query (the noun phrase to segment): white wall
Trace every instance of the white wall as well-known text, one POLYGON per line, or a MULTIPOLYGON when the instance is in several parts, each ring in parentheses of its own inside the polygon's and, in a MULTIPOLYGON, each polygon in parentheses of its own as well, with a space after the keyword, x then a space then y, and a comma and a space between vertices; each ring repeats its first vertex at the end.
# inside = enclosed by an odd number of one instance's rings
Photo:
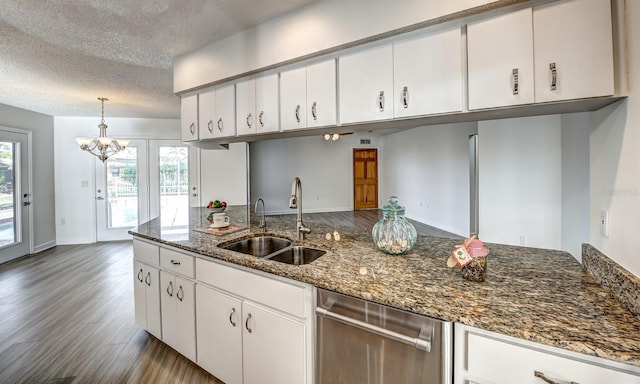
POLYGON ((337 141, 326 141, 319 135, 307 137, 271 140, 250 143, 250 175, 251 201, 255 202, 260 196, 264 200, 267 214, 283 214, 296 213, 288 206, 293 178, 297 176, 302 180, 303 202, 303 212, 345 211, 353 209, 353 148, 377 147, 377 136, 366 133, 343 136, 337 141), (371 138, 371 145, 359 145, 360 138, 371 138))
POLYGON ((380 206, 385 205, 386 198, 395 194, 406 208, 406 217, 467 237, 470 232, 469 149, 469 136, 477 132, 477 123, 463 123, 421 127, 385 136, 382 141, 381 200, 380 206))
POLYGON ((32 145, 33 191, 32 202, 34 222, 33 227, 34 253, 56 245, 56 236, 55 227, 54 172, 54 150, 52 145, 54 133, 54 118, 50 116, 22 109, 0 104, 0 125, 12 128, 24 129, 32 132, 32 145))
POLYGON ((578 261, 582 260, 581 244, 589 242, 589 150, 590 112, 561 115, 562 170, 562 249, 572 254, 578 261))
MULTIPOLYGON (((99 122, 99 117, 54 117, 54 128, 53 147, 55 147, 55 227, 57 244, 91 243, 96 241, 95 194, 95 162, 99 160, 80 149, 75 141, 75 137, 82 136, 93 137, 99 133, 97 126, 99 122)), ((176 139, 180 137, 180 121, 176 119, 107 118, 106 123, 109 127, 107 131, 109 136, 117 138, 169 139, 176 139)))
POLYGON ((243 142, 241 143, 231 143, 228 150, 201 150, 200 154, 201 160, 200 174, 201 186, 201 201, 204 206, 211 200, 218 200, 227 202, 230 205, 246 205, 248 201, 247 192, 247 181, 248 177, 247 162, 247 144, 243 142))
POLYGON ((386 0, 369 0, 365 3, 359 0, 327 0, 314 2, 305 7, 264 23, 258 26, 174 59, 174 92, 178 92, 257 69, 276 64, 382 33, 492 2, 485 0, 429 0, 404 0, 400 3, 386 0))
POLYGON ((485 241, 498 243, 556 249, 561 249, 561 117, 557 115, 486 121, 478 122, 479 180, 479 237, 485 241))

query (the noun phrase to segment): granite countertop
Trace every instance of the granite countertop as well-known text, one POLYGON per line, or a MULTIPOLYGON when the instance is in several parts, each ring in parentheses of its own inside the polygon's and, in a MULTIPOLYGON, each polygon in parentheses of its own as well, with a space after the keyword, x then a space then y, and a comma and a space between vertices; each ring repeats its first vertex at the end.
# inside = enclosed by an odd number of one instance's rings
MULTIPOLYGON (((328 250, 326 254, 308 265, 296 266, 239 254, 217 248, 217 244, 258 233, 257 226, 221 237, 193 231, 208 226, 206 209, 192 208, 190 228, 161 228, 160 219, 154 219, 131 230, 130 234, 203 255, 310 284, 319 287, 417 313, 593 356, 640 367, 640 320, 593 279, 571 255, 566 252, 495 244, 485 244, 490 251, 487 261, 488 269, 486 281, 481 283, 468 281, 462 278, 460 268, 447 268, 446 261, 459 240, 420 236, 411 252, 402 256, 390 256, 374 249, 369 228, 339 227, 305 221, 312 231, 302 243, 328 250), (340 232, 340 241, 326 240, 325 233, 340 232)), ((295 240, 295 221, 267 217, 267 233, 295 240)), ((246 207, 233 207, 228 209, 232 222, 246 223, 246 207)))

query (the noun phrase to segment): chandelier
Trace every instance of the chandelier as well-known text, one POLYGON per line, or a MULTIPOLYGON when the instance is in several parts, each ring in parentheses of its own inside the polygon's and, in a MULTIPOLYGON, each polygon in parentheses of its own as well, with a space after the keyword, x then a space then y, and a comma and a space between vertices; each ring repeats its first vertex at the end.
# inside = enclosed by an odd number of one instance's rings
POLYGON ((124 150, 128 144, 130 140, 116 140, 107 136, 106 132, 107 126, 104 120, 104 102, 109 100, 107 98, 99 97, 98 100, 100 100, 102 105, 102 116, 101 121, 98 127, 100 131, 98 138, 77 137, 76 140, 82 150, 86 151, 97 157, 104 163, 109 157, 120 151, 124 150))

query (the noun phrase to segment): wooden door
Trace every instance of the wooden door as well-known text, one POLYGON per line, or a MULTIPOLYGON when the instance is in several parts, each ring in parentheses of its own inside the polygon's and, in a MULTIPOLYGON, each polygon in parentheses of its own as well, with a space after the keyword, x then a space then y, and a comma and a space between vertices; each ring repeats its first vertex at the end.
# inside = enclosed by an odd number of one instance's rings
POLYGON ((353 149, 353 156, 354 192, 354 210, 378 208, 378 176, 377 149, 353 149))

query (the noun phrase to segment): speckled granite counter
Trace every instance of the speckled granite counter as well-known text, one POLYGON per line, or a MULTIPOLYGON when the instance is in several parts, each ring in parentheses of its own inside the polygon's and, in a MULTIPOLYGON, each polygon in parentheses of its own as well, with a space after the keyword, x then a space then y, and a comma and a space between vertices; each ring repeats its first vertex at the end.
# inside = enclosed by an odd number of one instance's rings
MULTIPOLYGON (((502 245, 486 244, 490 251, 487 277, 484 283, 469 282, 463 279, 459 268, 447 269, 446 261, 451 251, 459 241, 432 237, 419 237, 414 249, 405 256, 389 256, 374 250, 369 228, 332 227, 304 220, 312 230, 303 243, 328 250, 327 254, 308 265, 294 266, 243 255, 217 248, 217 244, 253 234, 256 227, 219 238, 192 230, 208 226, 206 210, 191 209, 191 228, 161 228, 158 218, 129 231, 134 235, 204 255, 394 307, 507 335, 640 367, 640 320, 617 301, 587 273, 575 259, 565 252, 502 245), (325 233, 338 230, 341 235, 340 242, 325 239, 325 233)), ((266 217, 268 233, 295 239, 295 222, 266 217)), ((242 209, 230 213, 242 221, 242 209)))

